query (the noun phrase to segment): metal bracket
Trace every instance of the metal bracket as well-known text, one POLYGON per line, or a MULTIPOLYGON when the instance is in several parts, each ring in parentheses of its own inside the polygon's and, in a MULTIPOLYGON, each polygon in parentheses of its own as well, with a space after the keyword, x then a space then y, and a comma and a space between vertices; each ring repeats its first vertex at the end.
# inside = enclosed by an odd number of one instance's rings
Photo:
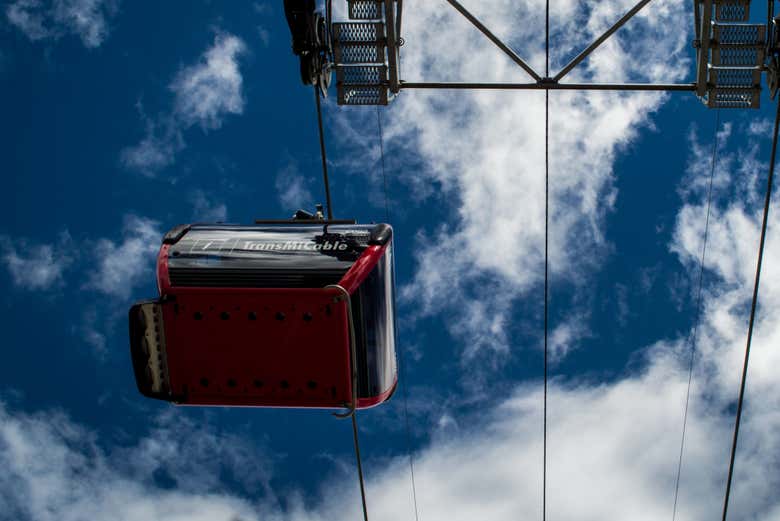
POLYGON ((777 94, 780 83, 780 61, 777 56, 772 56, 769 60, 767 66, 767 82, 771 99, 774 100, 777 94))
POLYGON ((394 94, 399 93, 399 39, 396 33, 397 28, 395 18, 396 3, 395 0, 385 0, 385 24, 387 31, 387 53, 388 63, 389 83, 390 91, 394 94))

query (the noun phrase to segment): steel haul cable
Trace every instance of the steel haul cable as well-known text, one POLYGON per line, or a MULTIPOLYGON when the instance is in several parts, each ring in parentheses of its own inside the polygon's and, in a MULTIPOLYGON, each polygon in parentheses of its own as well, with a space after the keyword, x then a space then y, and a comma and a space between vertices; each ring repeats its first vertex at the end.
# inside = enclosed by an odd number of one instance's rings
POLYGON ((362 460, 360 452, 358 430, 356 411, 353 411, 351 415, 354 445, 356 457, 360 488, 364 521, 368 521, 367 505, 366 498, 364 478, 362 466, 362 460))
MULTIPOLYGON (((362 459, 360 451, 356 409, 357 405, 353 396, 352 410, 350 414, 352 422, 353 440, 357 466, 361 497, 363 516, 364 521, 368 521, 367 506, 365 488, 365 483, 362 465, 362 459)), ((314 88, 316 103, 317 115, 323 170, 323 180, 325 188, 327 207, 328 221, 333 219, 327 164, 326 152, 323 127, 321 106, 318 88, 315 84, 314 88)), ((354 349, 354 333, 351 333, 350 340, 354 349)), ((348 309, 350 309, 348 294, 342 289, 345 293, 347 297, 348 309)), ((350 313, 350 327, 352 327, 351 311, 350 313)), ((354 363, 353 356, 350 363, 354 363)), ((337 415, 341 418, 346 416, 337 415)))
POLYGON ((545 121, 546 123, 545 134, 545 251, 544 288, 544 397, 543 444, 543 505, 542 520, 546 521, 546 496, 547 474, 547 411, 548 389, 548 336, 549 294, 548 271, 549 237, 549 147, 549 91, 545 91, 545 121))
POLYGON ((780 103, 779 101, 774 124, 773 139, 765 199, 756 270, 746 344, 735 422, 726 489, 723 508, 722 521, 726 521, 730 497, 738 438, 745 392, 749 358, 756 312, 761 271, 771 198, 778 140, 778 128, 780 124, 780 103))
MULTIPOLYGON (((549 305, 549 286, 548 282, 549 254, 549 90, 545 90, 545 249, 544 272, 544 369, 543 442, 543 493, 542 520, 546 521, 547 461, 547 416, 548 382, 548 327, 549 305)), ((549 68, 550 18, 549 13, 550 3, 546 1, 545 46, 545 78, 549 78, 549 68)))
MULTIPOLYGON (((410 474, 415 515, 415 520, 419 521, 419 513, 418 509, 415 478, 413 456, 411 448, 411 433, 408 410, 407 387, 407 383, 404 377, 404 371, 406 366, 404 358, 404 350, 399 348, 399 377, 402 382, 402 395, 406 442, 409 461, 410 474)), ((387 179, 384 155, 383 133, 379 105, 376 110, 381 163, 384 191, 385 214, 386 222, 390 221, 387 179)))
POLYGON ((673 512, 673 521, 676 519, 683 456, 690 399, 690 395, 695 355, 695 347, 700 320, 705 258, 707 246, 714 177, 718 146, 718 130, 720 119, 720 109, 716 110, 716 116, 708 191, 706 215, 699 275, 696 303, 696 313, 693 328, 690 339, 690 354, 688 370, 688 379, 684 409, 684 414, 680 448, 675 485, 673 512))
POLYGON ((319 88, 316 84, 314 90, 316 105, 318 125, 323 174, 323 179, 326 198, 327 214, 328 220, 333 220, 333 215, 330 190, 327 163, 322 116, 319 88))

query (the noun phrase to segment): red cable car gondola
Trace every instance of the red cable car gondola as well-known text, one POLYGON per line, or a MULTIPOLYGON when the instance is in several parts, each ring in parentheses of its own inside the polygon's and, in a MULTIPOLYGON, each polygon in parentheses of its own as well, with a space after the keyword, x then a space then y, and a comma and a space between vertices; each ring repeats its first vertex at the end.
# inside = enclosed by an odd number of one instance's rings
POLYGON ((175 227, 165 236, 156 262, 160 299, 136 303, 130 310, 130 338, 132 358, 137 386, 144 396, 190 405, 350 408, 368 408, 389 399, 397 384, 395 342, 392 228, 388 225, 329 224, 325 221, 287 221, 253 226, 221 225, 190 225, 175 227))

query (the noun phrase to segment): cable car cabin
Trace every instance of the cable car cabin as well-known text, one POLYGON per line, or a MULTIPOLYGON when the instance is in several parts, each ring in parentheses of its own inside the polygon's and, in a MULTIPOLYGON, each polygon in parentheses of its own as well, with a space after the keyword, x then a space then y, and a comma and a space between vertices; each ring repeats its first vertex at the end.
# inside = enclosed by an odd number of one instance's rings
POLYGON ((391 227, 385 224, 367 225, 293 223, 250 226, 224 225, 190 225, 173 228, 165 237, 156 262, 160 299, 137 303, 129 311, 131 352, 137 386, 144 396, 190 405, 350 408, 368 408, 388 399, 398 384, 395 353, 394 286, 391 227))

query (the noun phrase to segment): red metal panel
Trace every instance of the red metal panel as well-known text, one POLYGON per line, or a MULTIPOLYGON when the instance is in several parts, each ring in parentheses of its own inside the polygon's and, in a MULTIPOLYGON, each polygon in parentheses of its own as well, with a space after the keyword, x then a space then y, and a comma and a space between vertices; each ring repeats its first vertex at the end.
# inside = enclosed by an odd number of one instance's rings
POLYGON ((163 244, 160 249, 157 259, 157 278, 158 290, 161 295, 167 294, 171 287, 170 278, 168 267, 168 260, 170 245, 168 244, 163 244))
POLYGON ((345 302, 335 302, 338 291, 321 289, 257 289, 177 288, 171 292, 175 297, 164 304, 163 309, 171 388, 174 395, 186 397, 182 403, 197 405, 307 407, 339 408, 351 401, 351 388, 347 309, 345 302))
POLYGON ((369 246, 361 255, 344 275, 339 283, 351 296, 355 292, 371 271, 378 263, 387 248, 386 244, 381 246, 377 245, 369 246))

